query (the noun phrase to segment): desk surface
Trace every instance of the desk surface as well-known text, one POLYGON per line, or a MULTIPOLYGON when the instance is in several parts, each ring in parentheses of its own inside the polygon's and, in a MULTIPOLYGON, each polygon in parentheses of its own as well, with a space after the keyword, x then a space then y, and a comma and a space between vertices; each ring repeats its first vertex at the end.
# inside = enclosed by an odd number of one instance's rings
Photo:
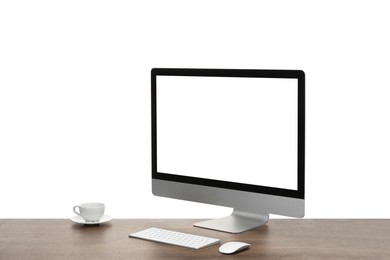
POLYGON ((270 220, 267 225, 239 234, 230 234, 193 227, 192 224, 200 220, 148 219, 115 219, 108 223, 98 226, 85 226, 76 224, 66 219, 48 219, 42 220, 32 219, 0 219, 0 259, 146 259, 281 259, 346 259, 350 258, 359 259, 390 259, 390 219, 374 220, 326 220, 296 219, 270 220), (196 250, 147 241, 128 237, 129 233, 152 227, 162 228, 213 237, 220 238, 223 243, 230 241, 241 241, 253 244, 250 249, 234 255, 223 255, 218 252, 218 245, 196 250))

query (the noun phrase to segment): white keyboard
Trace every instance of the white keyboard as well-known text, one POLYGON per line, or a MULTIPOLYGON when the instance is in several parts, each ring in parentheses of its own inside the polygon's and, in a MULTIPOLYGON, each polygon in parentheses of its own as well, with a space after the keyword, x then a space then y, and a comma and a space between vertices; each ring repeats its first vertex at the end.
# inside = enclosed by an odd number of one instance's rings
POLYGON ((174 245, 195 249, 198 249, 213 245, 220 243, 220 239, 212 238, 196 235, 185 233, 173 231, 162 229, 152 227, 148 229, 140 231, 135 233, 129 234, 129 237, 131 237, 143 239, 158 242, 174 245))

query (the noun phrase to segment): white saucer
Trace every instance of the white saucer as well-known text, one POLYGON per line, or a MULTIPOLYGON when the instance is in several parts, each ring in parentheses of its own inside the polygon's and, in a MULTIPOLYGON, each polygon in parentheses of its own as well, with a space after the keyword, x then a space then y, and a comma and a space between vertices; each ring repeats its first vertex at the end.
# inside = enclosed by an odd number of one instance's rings
POLYGON ((70 220, 76 223, 80 224, 91 225, 102 224, 107 222, 113 219, 112 218, 112 217, 105 215, 98 221, 92 222, 88 222, 80 216, 77 215, 73 217, 70 220))

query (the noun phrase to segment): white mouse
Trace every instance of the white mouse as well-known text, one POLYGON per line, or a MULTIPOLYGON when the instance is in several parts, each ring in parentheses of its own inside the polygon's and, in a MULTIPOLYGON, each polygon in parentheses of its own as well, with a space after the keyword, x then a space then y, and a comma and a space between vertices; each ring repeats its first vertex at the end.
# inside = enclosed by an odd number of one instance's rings
POLYGON ((232 254, 241 251, 250 247, 250 244, 242 242, 227 242, 220 246, 219 251, 220 252, 224 254, 232 254))

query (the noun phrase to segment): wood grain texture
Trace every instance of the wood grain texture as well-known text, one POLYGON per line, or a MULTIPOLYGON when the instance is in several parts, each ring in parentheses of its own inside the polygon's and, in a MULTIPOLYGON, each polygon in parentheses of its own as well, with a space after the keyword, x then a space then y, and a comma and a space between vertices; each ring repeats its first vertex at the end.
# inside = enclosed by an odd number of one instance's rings
POLYGON ((63 219, 0 219, 0 259, 96 259, 390 259, 390 220, 386 219, 337 219, 332 220, 316 219, 296 219, 270 220, 267 225, 241 234, 230 234, 193 227, 192 224, 200 220, 150 219, 114 219, 109 223, 98 226, 86 226, 75 224, 69 220, 63 219), (154 226, 161 228, 219 238, 224 243, 230 241, 240 241, 247 242, 252 245, 250 249, 234 255, 223 255, 218 252, 218 245, 196 250, 152 242, 128 237, 128 234, 154 226))

